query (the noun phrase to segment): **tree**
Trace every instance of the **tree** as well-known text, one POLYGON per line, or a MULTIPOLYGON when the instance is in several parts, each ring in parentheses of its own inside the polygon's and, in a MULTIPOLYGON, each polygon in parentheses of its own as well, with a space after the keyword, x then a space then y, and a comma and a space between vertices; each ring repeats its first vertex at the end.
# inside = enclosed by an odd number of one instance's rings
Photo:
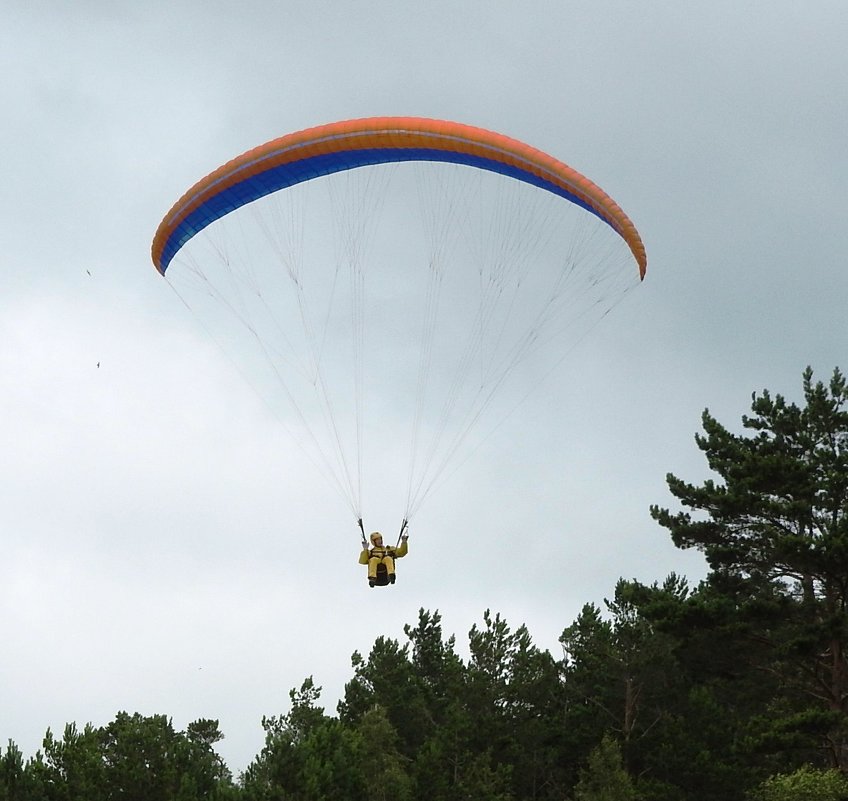
POLYGON ((365 800, 366 781, 362 766, 365 750, 361 735, 337 719, 326 716, 322 707, 318 706, 321 690, 309 676, 298 689, 290 691, 291 709, 286 715, 263 718, 262 724, 266 734, 264 748, 242 775, 243 797, 251 801, 282 800, 291 801, 323 801, 343 797, 352 801, 365 800))
POLYGON ((383 708, 392 726, 400 737, 400 751, 411 759, 420 746, 432 721, 421 683, 417 677, 409 656, 409 644, 401 646, 397 640, 380 636, 376 640, 366 661, 359 652, 354 652, 351 659, 354 675, 353 679, 346 684, 344 697, 337 707, 340 719, 348 725, 357 725, 368 712, 378 705, 383 708))
POLYGON ((340 798, 349 801, 365 801, 368 783, 362 766, 365 754, 364 744, 359 733, 345 726, 336 719, 327 718, 312 730, 298 747, 302 754, 301 768, 296 786, 292 788, 291 798, 306 801, 333 801, 340 798))
POLYGON ((412 793, 412 786, 407 770, 410 760, 401 754, 399 738, 383 707, 376 705, 363 716, 356 727, 363 744, 364 753, 361 759, 361 766, 367 781, 366 797, 368 801, 410 801, 412 793))
POLYGON ((245 797, 254 801, 282 798, 304 798, 303 774, 306 757, 305 742, 326 720, 323 708, 317 705, 321 691, 310 676, 305 679, 299 690, 293 689, 289 693, 291 708, 287 714, 262 718, 262 726, 265 732, 265 743, 260 753, 243 773, 241 781, 245 797))
MULTIPOLYGON (((493 764, 492 755, 488 750, 474 754, 467 754, 462 771, 458 779, 454 796, 461 799, 474 799, 474 801, 511 801, 514 797, 511 790, 511 771, 509 766, 504 764, 497 765, 493 764)), ((525 797, 536 797, 529 795, 525 797)))
POLYGON ((101 753, 104 764, 104 778, 107 798, 123 798, 127 801, 169 801, 176 795, 180 785, 181 772, 177 758, 179 738, 174 730, 170 719, 163 715, 143 716, 138 713, 119 712, 114 720, 100 731, 101 753))
POLYGON ((439 610, 432 613, 420 608, 417 626, 404 625, 404 631, 410 642, 412 654, 411 660, 418 691, 426 708, 427 717, 437 725, 449 711, 451 703, 461 697, 465 679, 463 662, 455 652, 455 636, 444 639, 439 610))
POLYGON ((183 758, 182 796, 186 799, 211 799, 231 797, 235 789, 232 780, 232 775, 220 756, 214 749, 214 745, 224 739, 217 719, 198 719, 188 725, 182 736, 184 741, 183 758))
POLYGON ((792 773, 786 774, 778 774, 769 778, 750 794, 751 801, 842 801, 848 797, 848 778, 838 771, 834 770, 820 771, 805 765, 792 773))
POLYGON ((454 635, 444 639, 439 611, 431 612, 420 609, 417 626, 405 625, 404 630, 410 642, 413 674, 421 744, 415 755, 414 774, 419 797, 439 801, 455 798, 469 762, 469 742, 475 722, 470 718, 466 700, 465 667, 456 652, 454 635))
POLYGON ((483 614, 483 627, 473 626, 469 634, 470 659, 467 666, 464 696, 471 722, 469 746, 486 761, 476 763, 479 769, 484 770, 488 760, 498 769, 504 769, 511 777, 515 795, 532 798, 561 797, 565 783, 562 767, 563 731, 565 727, 566 701, 562 686, 560 667, 550 653, 535 647, 527 627, 521 624, 514 632, 502 617, 487 610, 483 614))
POLYGON ((22 793, 24 769, 23 756, 18 746, 10 739, 4 754, 0 748, 0 800, 5 801, 15 801, 23 797, 22 793))
POLYGON ((698 487, 668 474, 668 489, 686 510, 675 513, 653 505, 650 514, 669 531, 677 547, 702 549, 711 568, 707 592, 727 600, 747 642, 750 665, 780 681, 783 697, 772 711, 771 748, 780 747, 780 737, 798 760, 804 746, 822 745, 830 765, 848 772, 848 407, 848 385, 839 370, 835 370, 829 383, 813 383, 810 367, 803 374, 804 407, 766 391, 752 396, 752 416, 742 416, 742 433, 732 433, 705 410, 702 419, 704 434, 695 439, 720 481, 708 480, 698 487))
POLYGON ((604 735, 599 744, 590 753, 585 767, 580 772, 579 780, 574 790, 574 801, 634 801, 636 796, 632 781, 622 763, 621 751, 616 741, 609 735, 604 735))
POLYGON ((44 758, 52 782, 56 799, 97 801, 108 797, 105 766, 101 749, 101 735, 89 722, 80 732, 74 722, 65 725, 63 737, 57 741, 49 727, 43 740, 44 758))
MULTIPOLYGON (((573 722, 575 734, 580 733, 582 741, 578 746, 583 754, 600 740, 604 732, 614 732, 620 739, 625 768, 643 767, 640 755, 643 740, 652 734, 674 705, 673 689, 678 683, 679 668, 673 638, 656 628, 655 624, 643 614, 636 600, 646 589, 636 583, 619 580, 612 600, 604 600, 610 619, 605 619, 596 605, 586 605, 575 623, 563 631, 560 640, 564 654, 564 672, 569 703, 569 717, 573 722)), ((686 593, 685 584, 676 584, 676 577, 670 577, 662 591, 666 593, 686 593)))

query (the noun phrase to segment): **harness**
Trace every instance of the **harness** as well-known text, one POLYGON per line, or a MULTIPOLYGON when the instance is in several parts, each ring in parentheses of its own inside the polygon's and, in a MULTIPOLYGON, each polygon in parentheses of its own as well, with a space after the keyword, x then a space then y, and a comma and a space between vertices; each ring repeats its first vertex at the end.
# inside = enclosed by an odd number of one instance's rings
POLYGON ((396 558, 395 553, 396 549, 391 547, 383 546, 379 547, 370 548, 370 558, 378 558, 382 559, 387 557, 396 558))

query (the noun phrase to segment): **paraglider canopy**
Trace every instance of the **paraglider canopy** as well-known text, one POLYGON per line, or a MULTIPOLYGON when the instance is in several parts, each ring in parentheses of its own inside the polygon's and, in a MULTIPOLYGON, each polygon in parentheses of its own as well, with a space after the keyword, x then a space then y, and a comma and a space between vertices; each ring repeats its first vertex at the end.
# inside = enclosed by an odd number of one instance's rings
POLYGON ((152 253, 155 266, 163 275, 176 253, 190 238, 221 217, 250 202, 274 192, 317 177, 364 166, 405 161, 439 161, 457 163, 497 172, 540 187, 575 203, 600 217, 618 232, 627 243, 644 278, 647 262, 644 246, 632 222, 609 196, 587 178, 558 160, 515 139, 479 128, 454 122, 411 117, 378 117, 332 123, 283 136, 245 153, 216 170, 189 190, 167 214, 155 236, 152 253))
POLYGON ((152 244, 152 262, 282 422, 329 483, 336 488, 361 526, 364 485, 406 498, 397 514, 404 526, 433 488, 500 424, 585 335, 645 276, 647 257, 639 233, 625 212, 596 184, 558 159, 508 136, 461 123, 413 117, 379 117, 331 123, 282 136, 238 156, 199 181, 176 202, 160 223, 152 244), (376 465, 383 470, 377 479, 365 478, 376 465))

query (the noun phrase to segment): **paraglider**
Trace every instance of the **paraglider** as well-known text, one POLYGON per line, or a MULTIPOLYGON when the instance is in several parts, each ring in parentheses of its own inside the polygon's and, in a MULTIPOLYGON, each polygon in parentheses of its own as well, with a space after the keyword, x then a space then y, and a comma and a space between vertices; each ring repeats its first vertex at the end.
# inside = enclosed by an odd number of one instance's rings
MULTIPOLYGON (((188 190, 163 218, 152 243, 153 264, 245 376, 361 524, 366 487, 378 505, 397 504, 404 526, 425 500, 559 364, 568 352, 645 276, 647 259, 640 235, 624 211, 592 181, 550 155, 510 137, 461 123, 410 117, 377 117, 321 125, 274 139, 222 165, 188 190)), ((369 580, 391 582, 395 559, 406 553, 407 539, 375 564, 363 532, 362 564, 369 564, 369 580)))

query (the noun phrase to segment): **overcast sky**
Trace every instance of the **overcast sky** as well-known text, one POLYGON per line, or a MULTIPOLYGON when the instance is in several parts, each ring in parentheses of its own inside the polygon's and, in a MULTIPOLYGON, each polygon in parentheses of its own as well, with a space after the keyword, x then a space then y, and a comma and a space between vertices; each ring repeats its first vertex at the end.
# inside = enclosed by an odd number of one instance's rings
POLYGON ((732 427, 749 408, 751 392, 768 388, 797 400, 806 364, 823 380, 846 361, 848 178, 848 15, 843 0, 747 4, 735 2, 362 2, 58 2, 13 0, 4 4, 0 29, 0 153, 0 534, 0 744, 12 739, 30 756, 48 727, 111 721, 119 710, 172 716, 178 730, 199 717, 218 718, 226 738, 219 750, 234 771, 242 770, 262 746, 261 716, 287 712, 289 690, 312 674, 331 713, 351 673, 349 655, 417 620, 418 608, 438 610, 463 651, 467 632, 487 608, 529 628, 537 644, 559 656, 558 636, 587 602, 602 603, 620 577, 659 582, 672 570, 700 580, 705 570, 699 554, 678 551, 647 513, 650 503, 670 504, 665 473, 699 481, 707 472, 693 439, 705 407, 732 427), (391 590, 367 590, 350 512, 314 472, 253 392, 204 335, 149 261, 150 242, 161 217, 182 192, 222 162, 271 138, 317 124, 371 115, 412 115, 456 120, 499 131, 536 146, 586 173, 615 198, 638 226, 648 251, 648 277, 429 501, 414 522, 410 551, 391 590))

